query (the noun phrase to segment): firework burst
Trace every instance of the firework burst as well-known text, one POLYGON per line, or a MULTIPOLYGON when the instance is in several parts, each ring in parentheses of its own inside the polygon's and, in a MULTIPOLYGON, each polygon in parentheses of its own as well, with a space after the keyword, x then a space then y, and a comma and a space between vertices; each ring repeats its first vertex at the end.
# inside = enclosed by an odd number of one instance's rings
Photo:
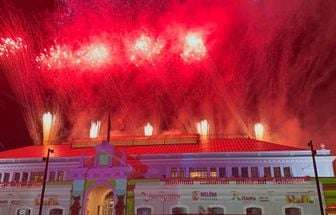
POLYGON ((10 38, 0 38, 0 57, 2 56, 9 57, 10 55, 14 55, 19 52, 23 50, 23 49, 27 49, 27 45, 24 44, 21 37, 18 37, 14 39, 10 38))

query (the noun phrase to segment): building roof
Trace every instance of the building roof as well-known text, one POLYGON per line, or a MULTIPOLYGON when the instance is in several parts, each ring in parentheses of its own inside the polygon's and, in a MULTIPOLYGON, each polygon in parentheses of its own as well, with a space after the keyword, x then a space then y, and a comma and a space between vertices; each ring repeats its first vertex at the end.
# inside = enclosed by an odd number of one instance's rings
MULTIPOLYGON (((118 150, 126 152, 128 155, 141 154, 169 154, 192 153, 209 153, 232 152, 269 152, 273 151, 277 152, 282 151, 292 151, 305 150, 299 148, 288 146, 247 138, 224 138, 220 139, 213 139, 205 141, 202 141, 198 144, 182 144, 160 145, 130 146, 116 146, 118 150)), ((95 148, 72 148, 70 143, 65 144, 42 146, 31 146, 0 152, 0 159, 13 158, 40 158, 46 156, 48 148, 54 149, 53 157, 77 157, 83 154, 87 156, 95 155, 95 148)))

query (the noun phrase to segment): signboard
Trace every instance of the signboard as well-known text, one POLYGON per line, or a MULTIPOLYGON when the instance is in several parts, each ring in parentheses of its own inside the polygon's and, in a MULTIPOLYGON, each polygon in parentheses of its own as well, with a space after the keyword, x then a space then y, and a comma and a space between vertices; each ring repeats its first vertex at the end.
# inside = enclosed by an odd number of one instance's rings
POLYGON ((209 191, 203 192, 205 191, 192 191, 192 200, 196 201, 201 200, 217 200, 217 192, 209 191))
POLYGON ((310 203, 314 203, 314 201, 310 193, 290 193, 292 194, 287 194, 285 197, 285 202, 288 203, 300 203, 305 204, 310 203))
POLYGON ((270 197, 268 196, 260 196, 249 194, 241 194, 235 191, 232 194, 232 200, 243 201, 253 201, 268 202, 270 201, 270 197))
POLYGON ((6 205, 10 202, 8 200, 0 200, 0 205, 6 205))
MULTIPOLYGON (((59 205, 59 202, 57 197, 46 197, 48 198, 44 198, 43 205, 53 206, 58 205, 59 205)), ((35 198, 34 202, 36 206, 40 205, 40 198, 35 198)))
POLYGON ((180 199, 180 194, 174 193, 166 193, 162 191, 162 192, 153 193, 145 192, 141 192, 141 194, 142 198, 146 201, 154 200, 167 201, 172 200, 176 200, 180 199))
POLYGON ((18 200, 11 200, 11 204, 14 205, 19 205, 20 203, 20 201, 18 200))

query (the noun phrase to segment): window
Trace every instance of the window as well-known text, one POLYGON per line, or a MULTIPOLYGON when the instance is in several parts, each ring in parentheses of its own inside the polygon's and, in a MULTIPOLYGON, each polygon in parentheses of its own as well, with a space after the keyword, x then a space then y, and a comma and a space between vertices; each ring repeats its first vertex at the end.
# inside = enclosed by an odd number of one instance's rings
POLYGON ((55 179, 56 173, 53 171, 52 170, 49 174, 49 181, 55 181, 55 179))
POLYGON ((178 176, 177 168, 171 168, 171 178, 177 178, 178 176))
POLYGON ((248 168, 246 167, 242 167, 241 170, 242 177, 248 177, 248 168))
POLYGON ((17 172, 15 173, 14 174, 14 181, 16 182, 20 182, 20 176, 21 174, 17 172))
POLYGON ((291 177, 291 174, 290 167, 284 167, 284 177, 291 177))
POLYGON ((264 177, 271 177, 271 168, 269 167, 264 167, 264 177))
POLYGON ((258 168, 256 167, 251 167, 251 177, 255 178, 259 176, 258 172, 258 168))
POLYGON ((187 213, 187 208, 183 207, 176 207, 172 208, 172 214, 175 215, 186 215, 187 213))
POLYGON ((43 172, 33 172, 31 173, 31 177, 30 181, 33 182, 43 182, 43 178, 44 176, 43 172))
POLYGON ((249 207, 251 208, 247 208, 246 211, 246 215, 262 215, 262 211, 261 208, 253 207, 249 207))
POLYGON ((232 167, 232 177, 239 177, 238 167, 232 167))
POLYGON ((186 169, 184 168, 180 168, 180 176, 181 178, 185 178, 186 176, 186 169))
POLYGON ((64 171, 58 171, 58 174, 57 181, 63 181, 64 175, 64 171))
POLYGON ((223 178, 226 177, 226 172, 225 167, 220 167, 219 170, 219 177, 223 178))
POLYGON ((210 177, 217 177, 217 169, 215 167, 211 167, 213 168, 210 168, 210 177))
POLYGON ((151 215, 151 208, 145 207, 140 207, 142 208, 137 208, 137 215, 151 215))
POLYGON ((55 208, 53 210, 52 208, 49 212, 49 215, 63 215, 63 209, 55 208))
POLYGON ((206 178, 208 177, 208 173, 207 168, 190 168, 190 177, 193 178, 206 178))
POLYGON ((27 208, 20 208, 17 210, 17 214, 15 215, 32 215, 31 209, 27 208))
POLYGON ((290 207, 291 208, 286 208, 285 211, 285 215, 301 215, 301 209, 300 208, 290 207))
POLYGON ((28 180, 29 173, 27 172, 23 172, 22 175, 22 180, 20 181, 24 182, 27 182, 28 180))
POLYGON ((209 213, 207 214, 216 215, 224 215, 224 209, 221 207, 209 207, 209 213))
POLYGON ((274 167, 273 169, 274 173, 274 177, 281 177, 281 168, 279 167, 274 167))
POLYGON ((3 183, 4 181, 4 183, 8 183, 9 182, 10 174, 11 173, 4 173, 3 183))

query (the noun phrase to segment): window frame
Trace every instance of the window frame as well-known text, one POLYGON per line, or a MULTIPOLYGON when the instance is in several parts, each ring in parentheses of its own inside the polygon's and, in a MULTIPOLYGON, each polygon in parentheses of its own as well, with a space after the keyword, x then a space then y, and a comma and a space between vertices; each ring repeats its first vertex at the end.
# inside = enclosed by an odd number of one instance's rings
POLYGON ((231 170, 231 176, 234 177, 239 177, 239 167, 232 167, 231 170))
POLYGON ((264 178, 265 177, 272 177, 272 170, 270 166, 267 166, 263 167, 264 178), (268 173, 270 174, 266 174, 266 172, 268 173), (268 171, 265 171, 266 170, 268 171))
POLYGON ((226 176, 226 168, 224 167, 219 167, 218 172, 219 170, 219 177, 221 178, 225 178, 226 176))
POLYGON ((286 215, 292 215, 290 214, 286 214, 286 209, 294 208, 299 210, 300 211, 300 215, 303 215, 303 208, 299 206, 289 205, 287 205, 283 207, 283 214, 286 215))
POLYGON ((17 215, 19 215, 19 210, 22 209, 26 209, 30 211, 31 212, 27 215, 33 215, 33 209, 31 207, 27 207, 23 206, 22 207, 16 208, 15 213, 17 215))
POLYGON ((184 178, 186 177, 186 168, 182 167, 181 166, 180 171, 179 177, 184 178))
POLYGON ((208 174, 210 178, 217 178, 218 177, 217 168, 218 167, 210 167, 209 170, 209 174, 208 174))
POLYGON ((281 168, 280 166, 277 166, 273 167, 273 169, 274 177, 278 177, 276 178, 282 177, 281 168))
MULTIPOLYGON (((189 212, 189 208, 187 206, 183 205, 175 205, 170 208, 171 215, 174 215, 173 210, 176 208, 184 208, 186 212, 185 214, 188 214, 189 212)), ((181 213, 176 213, 179 214, 181 213)), ((182 214, 184 214, 183 212, 182 214)))
POLYGON ((251 167, 251 171, 249 172, 251 172, 251 176, 252 178, 256 178, 259 177, 259 171, 258 167, 251 167))
POLYGON ((154 213, 153 207, 148 205, 142 205, 135 208, 135 214, 138 215, 138 210, 143 208, 147 208, 151 210, 150 211, 151 213, 149 214, 154 214, 153 211, 154 213))
MULTIPOLYGON (((223 215, 225 214, 225 207, 220 205, 211 205, 207 208, 209 209, 214 208, 221 208, 223 211, 223 215)), ((211 214, 212 214, 212 213, 211 212, 211 214)))
POLYGON ((207 167, 196 167, 198 168, 191 167, 193 168, 189 168, 189 177, 192 178, 208 178, 209 176, 208 170, 207 167))
POLYGON ((62 215, 65 215, 65 209, 60 207, 53 207, 48 210, 48 215, 50 215, 50 214, 52 210, 57 209, 62 210, 62 215))
POLYGON ((253 205, 249 205, 251 206, 245 207, 245 214, 248 215, 254 215, 252 214, 248 214, 248 211, 246 210, 251 209, 259 209, 261 213, 257 215, 262 215, 263 213, 263 208, 259 206, 253 205))
POLYGON ((241 167, 241 177, 247 178, 248 176, 249 178, 249 170, 248 169, 250 168, 246 167, 241 167))
POLYGON ((285 177, 292 177, 291 168, 288 166, 287 166, 283 168, 284 176, 285 177))
POLYGON ((178 178, 178 168, 174 167, 172 167, 170 173, 170 177, 173 178, 178 178))

